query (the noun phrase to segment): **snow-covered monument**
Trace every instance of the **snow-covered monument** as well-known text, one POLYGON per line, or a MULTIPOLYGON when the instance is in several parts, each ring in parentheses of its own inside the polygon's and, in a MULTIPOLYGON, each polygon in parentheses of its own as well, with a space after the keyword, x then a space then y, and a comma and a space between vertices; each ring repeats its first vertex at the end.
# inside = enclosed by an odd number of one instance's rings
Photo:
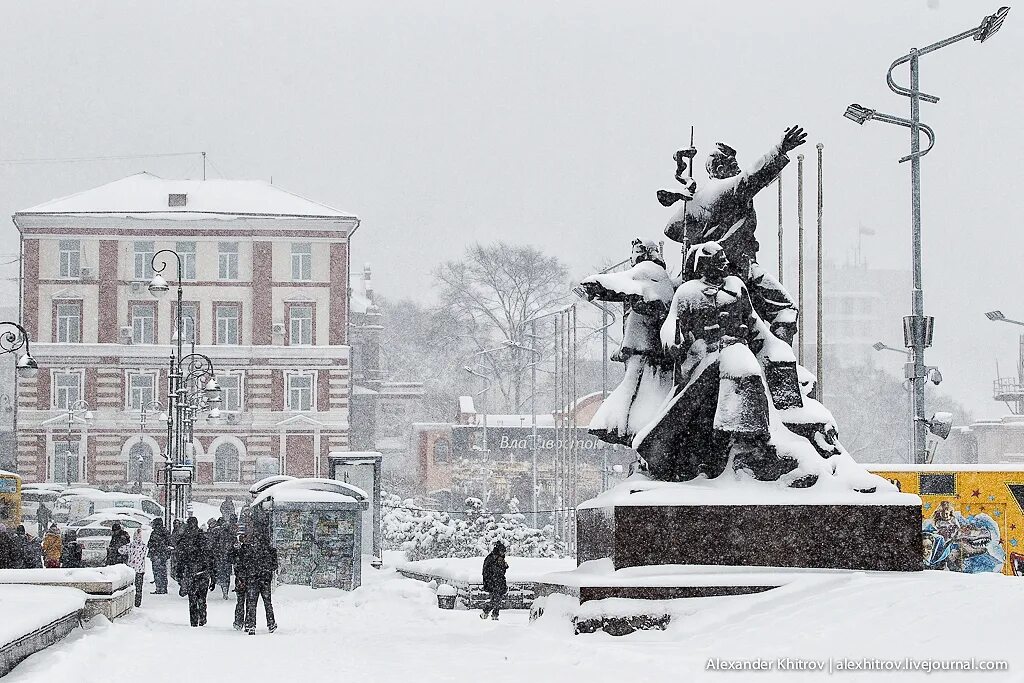
POLYGON ((664 231, 668 238, 682 244, 682 263, 671 271, 657 242, 633 239, 630 270, 589 276, 581 284, 589 298, 623 304, 624 312, 623 344, 612 358, 625 364, 625 376, 590 424, 593 432, 607 441, 629 445, 638 453, 640 471, 622 484, 577 507, 579 562, 611 558, 614 568, 651 565, 728 565, 913 571, 921 569, 920 500, 859 466, 843 448, 833 415, 814 397, 815 376, 796 362, 792 347, 797 321, 797 304, 776 278, 757 262, 755 195, 774 181, 789 161, 787 154, 807 139, 802 129, 794 125, 748 172, 741 171, 733 148, 719 142, 707 161, 708 179, 698 182, 691 175, 695 148, 676 153, 678 192, 660 191, 657 196, 665 207, 680 205, 664 231))

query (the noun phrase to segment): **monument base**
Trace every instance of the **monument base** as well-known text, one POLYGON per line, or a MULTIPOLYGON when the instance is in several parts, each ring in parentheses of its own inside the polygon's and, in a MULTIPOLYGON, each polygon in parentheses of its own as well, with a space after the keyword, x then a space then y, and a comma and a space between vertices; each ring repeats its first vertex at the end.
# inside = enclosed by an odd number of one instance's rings
POLYGON ((896 571, 918 571, 922 569, 922 546, 919 505, 769 505, 617 506, 577 510, 578 562, 610 557, 615 568, 657 565, 713 565, 896 571))

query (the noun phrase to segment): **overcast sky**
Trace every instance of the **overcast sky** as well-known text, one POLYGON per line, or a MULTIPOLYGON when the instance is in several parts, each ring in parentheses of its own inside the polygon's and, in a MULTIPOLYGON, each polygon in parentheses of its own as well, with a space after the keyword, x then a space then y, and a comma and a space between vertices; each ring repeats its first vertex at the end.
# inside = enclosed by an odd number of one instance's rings
MULTIPOLYGON (((430 297, 430 270, 440 261, 457 257, 467 242, 502 238, 556 252, 582 277, 594 263, 626 256, 633 235, 658 238, 671 211, 657 204, 655 190, 674 187, 672 152, 685 145, 692 124, 702 158, 716 139, 739 148, 741 164, 752 162, 793 122, 806 126, 811 142, 802 149, 812 162, 815 142, 825 143, 825 250, 838 262, 850 257, 860 224, 878 231, 863 247, 872 267, 910 267, 909 166, 896 161, 909 150, 905 130, 875 123, 859 127, 841 117, 850 101, 906 116, 909 102, 888 92, 883 78, 889 63, 909 50, 976 26, 998 4, 944 0, 833 2, 499 3, 437 2, 50 2, 6 2, 0 32, 2 159, 208 151, 210 177, 261 178, 362 217, 353 245, 354 265, 372 261, 377 289, 388 296, 430 297)), ((937 317, 935 343, 927 362, 940 364, 947 381, 942 388, 982 415, 1006 412, 989 398, 996 357, 1006 373, 1016 363, 1017 329, 986 321, 982 313, 994 307, 1023 318, 1019 173, 1024 14, 1011 14, 1002 32, 984 45, 968 41, 922 59, 922 89, 943 98, 938 105, 923 104, 923 120, 937 129, 938 145, 923 161, 925 309, 937 317)), ((198 156, 72 164, 0 164, 0 213, 13 211, 144 170, 168 177, 199 177, 198 156)), ((763 263, 775 262, 775 200, 771 193, 759 202, 763 263)), ((12 225, 0 233, 0 254, 16 252, 17 232, 12 225)), ((808 187, 806 219, 814 226, 813 187, 808 187)), ((909 292, 892 292, 909 309, 909 292)))

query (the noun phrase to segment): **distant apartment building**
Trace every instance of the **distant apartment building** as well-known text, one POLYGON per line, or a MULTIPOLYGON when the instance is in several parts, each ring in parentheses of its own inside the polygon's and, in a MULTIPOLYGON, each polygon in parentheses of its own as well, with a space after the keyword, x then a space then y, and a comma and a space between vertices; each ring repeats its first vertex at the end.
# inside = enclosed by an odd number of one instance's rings
MULTIPOLYGON (((844 365, 866 363, 876 352, 871 346, 879 341, 899 349, 903 349, 903 316, 909 315, 911 278, 908 270, 870 269, 864 262, 839 266, 828 262, 823 269, 823 342, 826 353, 844 365)), ((805 311, 805 327, 808 331, 807 351, 813 360, 814 292, 808 289, 805 311)))
POLYGON ((278 472, 298 476, 326 476, 328 452, 348 449, 350 437, 349 244, 360 219, 261 181, 213 180, 167 180, 143 173, 14 213, 13 220, 20 234, 22 265, 21 317, 41 369, 35 379, 19 379, 17 403, 17 468, 28 480, 86 482, 107 486, 155 480, 155 468, 162 467, 166 425, 150 412, 144 431, 140 426, 141 408, 153 399, 166 405, 167 372, 175 321, 176 264, 172 255, 165 275, 173 291, 158 301, 147 292, 153 254, 162 249, 174 249, 182 258, 184 342, 212 359, 224 394, 220 421, 200 419, 195 428, 196 499, 242 493, 253 481, 278 472), (95 419, 68 421, 67 408, 84 398, 95 419))

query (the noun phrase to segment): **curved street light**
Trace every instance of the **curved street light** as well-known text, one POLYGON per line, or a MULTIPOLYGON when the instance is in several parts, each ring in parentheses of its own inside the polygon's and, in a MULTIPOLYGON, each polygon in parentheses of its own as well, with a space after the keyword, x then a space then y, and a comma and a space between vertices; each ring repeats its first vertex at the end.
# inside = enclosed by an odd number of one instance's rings
POLYGON ((925 411, 925 380, 941 380, 941 375, 925 364, 925 349, 931 346, 934 318, 924 314, 922 266, 921 197, 920 159, 933 148, 935 140, 934 131, 920 122, 920 102, 937 103, 939 98, 921 91, 919 85, 919 57, 968 38, 983 43, 1000 29, 1009 11, 1009 7, 1001 7, 994 13, 985 17, 978 26, 946 39, 921 48, 915 48, 892 62, 886 74, 886 83, 893 93, 910 98, 910 119, 882 113, 858 104, 851 104, 843 115, 859 125, 872 119, 910 129, 910 154, 901 158, 900 162, 911 160, 912 248, 912 315, 904 317, 904 333, 906 344, 911 353, 907 376, 912 383, 913 428, 912 432, 914 463, 921 464, 928 462, 926 439, 930 427, 925 411), (910 76, 909 88, 898 84, 893 77, 894 70, 904 64, 909 64, 910 76), (922 131, 929 139, 929 146, 922 151, 920 137, 922 131))
POLYGON ((31 354, 30 349, 30 341, 28 333, 21 324, 10 321, 2 321, 0 325, 0 355, 11 353, 16 353, 23 348, 25 352, 17 357, 15 368, 20 376, 30 378, 35 377, 38 371, 38 364, 31 354))

